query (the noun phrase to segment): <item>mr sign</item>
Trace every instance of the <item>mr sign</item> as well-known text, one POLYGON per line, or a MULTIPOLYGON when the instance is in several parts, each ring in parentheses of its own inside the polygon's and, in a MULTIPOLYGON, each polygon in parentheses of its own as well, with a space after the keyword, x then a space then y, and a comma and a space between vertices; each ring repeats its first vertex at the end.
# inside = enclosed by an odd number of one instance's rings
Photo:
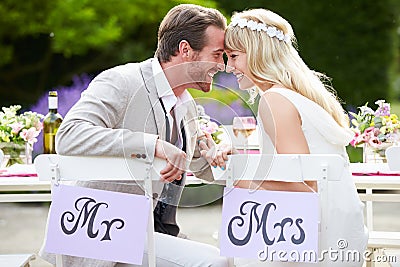
POLYGON ((318 253, 318 232, 319 210, 318 195, 314 193, 283 192, 262 190, 252 191, 245 189, 233 188, 225 188, 223 205, 221 231, 220 237, 221 251, 221 255, 231 257, 237 257, 258 259, 262 261, 315 261, 315 258, 305 257, 301 257, 304 255, 318 253))
POLYGON ((65 185, 60 185, 52 187, 52 204, 49 216, 48 229, 45 252, 68 255, 118 262, 137 264, 142 264, 145 239, 150 208, 150 201, 144 196, 112 192, 65 185))

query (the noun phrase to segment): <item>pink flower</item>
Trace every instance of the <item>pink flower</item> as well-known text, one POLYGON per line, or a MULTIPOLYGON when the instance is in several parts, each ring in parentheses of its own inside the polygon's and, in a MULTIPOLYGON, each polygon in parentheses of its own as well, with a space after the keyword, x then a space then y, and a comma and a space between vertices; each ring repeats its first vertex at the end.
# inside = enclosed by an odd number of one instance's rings
POLYGON ((352 140, 350 141, 350 145, 352 145, 354 147, 358 145, 360 141, 360 133, 358 130, 354 132, 355 134, 352 140))
POLYGON ((356 146, 363 143, 368 143, 371 137, 375 136, 374 135, 370 133, 366 134, 365 133, 361 134, 357 132, 356 132, 354 137, 352 141, 350 143, 351 145, 356 146))
POLYGON ((23 140, 29 142, 27 143, 32 144, 36 142, 37 142, 37 138, 35 138, 39 135, 39 131, 38 131, 33 127, 32 127, 27 130, 28 129, 23 129, 20 135, 23 139, 23 140))
POLYGON ((372 126, 366 129, 362 135, 364 143, 365 142, 370 142, 371 137, 373 139, 374 139, 380 134, 380 130, 379 129, 372 126))
POLYGON ((24 128, 24 126, 21 122, 17 122, 9 125, 12 129, 12 133, 16 134, 19 133, 20 130, 24 128))
POLYGON ((212 134, 216 132, 217 132, 218 128, 218 124, 217 124, 214 122, 210 121, 206 123, 203 123, 200 125, 200 129, 204 132, 206 132, 210 134, 212 134))
POLYGON ((33 125, 36 129, 36 130, 40 132, 43 128, 43 123, 39 121, 36 121, 34 125, 33 125))
POLYGON ((350 145, 354 147, 357 145, 356 140, 357 139, 354 139, 350 141, 350 145))
POLYGON ((368 144, 372 147, 377 148, 383 143, 376 137, 374 136, 370 138, 368 142, 368 144))
POLYGON ((374 132, 375 128, 374 126, 372 126, 368 127, 366 130, 365 128, 364 134, 367 135, 368 135, 372 132, 374 132))
POLYGON ((206 131, 211 134, 216 132, 218 128, 218 124, 215 123, 215 122, 209 121, 211 122, 208 122, 206 127, 206 131))
POLYGON ((200 128, 204 133, 206 130, 206 126, 207 128, 206 124, 200 124, 200 128))

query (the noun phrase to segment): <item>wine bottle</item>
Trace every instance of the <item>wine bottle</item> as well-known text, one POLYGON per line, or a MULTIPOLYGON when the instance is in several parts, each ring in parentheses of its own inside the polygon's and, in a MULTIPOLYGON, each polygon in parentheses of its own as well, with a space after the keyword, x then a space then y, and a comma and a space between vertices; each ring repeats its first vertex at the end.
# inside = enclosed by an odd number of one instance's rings
POLYGON ((61 115, 57 112, 58 106, 58 98, 57 91, 50 91, 48 97, 48 107, 49 111, 45 117, 43 121, 43 146, 45 154, 56 154, 55 145, 55 136, 63 119, 61 115))

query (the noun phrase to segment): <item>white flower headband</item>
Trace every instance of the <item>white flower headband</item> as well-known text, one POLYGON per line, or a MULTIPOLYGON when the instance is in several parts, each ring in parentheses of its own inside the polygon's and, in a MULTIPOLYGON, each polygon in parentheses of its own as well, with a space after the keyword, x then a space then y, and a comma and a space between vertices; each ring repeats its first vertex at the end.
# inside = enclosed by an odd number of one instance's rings
POLYGON ((284 34, 283 31, 277 29, 276 27, 272 26, 267 26, 267 25, 263 23, 259 23, 253 20, 248 20, 244 18, 234 18, 229 25, 230 26, 238 26, 243 29, 245 27, 249 28, 251 30, 261 32, 259 31, 263 31, 267 33, 269 37, 273 38, 274 37, 281 41, 283 41, 289 44, 290 44, 290 35, 288 34, 284 34))

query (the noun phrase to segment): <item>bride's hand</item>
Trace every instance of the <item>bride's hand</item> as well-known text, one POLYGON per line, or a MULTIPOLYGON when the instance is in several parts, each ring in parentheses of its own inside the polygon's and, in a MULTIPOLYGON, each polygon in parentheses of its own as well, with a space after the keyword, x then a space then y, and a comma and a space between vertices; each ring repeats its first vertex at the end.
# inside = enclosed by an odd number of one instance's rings
POLYGON ((199 146, 201 150, 200 151, 201 155, 207 160, 210 165, 214 167, 214 168, 219 167, 223 170, 226 168, 226 163, 225 163, 228 159, 227 155, 237 153, 237 152, 233 150, 231 146, 227 145, 218 145, 213 141, 212 137, 209 133, 205 133, 205 138, 199 140, 199 146))

